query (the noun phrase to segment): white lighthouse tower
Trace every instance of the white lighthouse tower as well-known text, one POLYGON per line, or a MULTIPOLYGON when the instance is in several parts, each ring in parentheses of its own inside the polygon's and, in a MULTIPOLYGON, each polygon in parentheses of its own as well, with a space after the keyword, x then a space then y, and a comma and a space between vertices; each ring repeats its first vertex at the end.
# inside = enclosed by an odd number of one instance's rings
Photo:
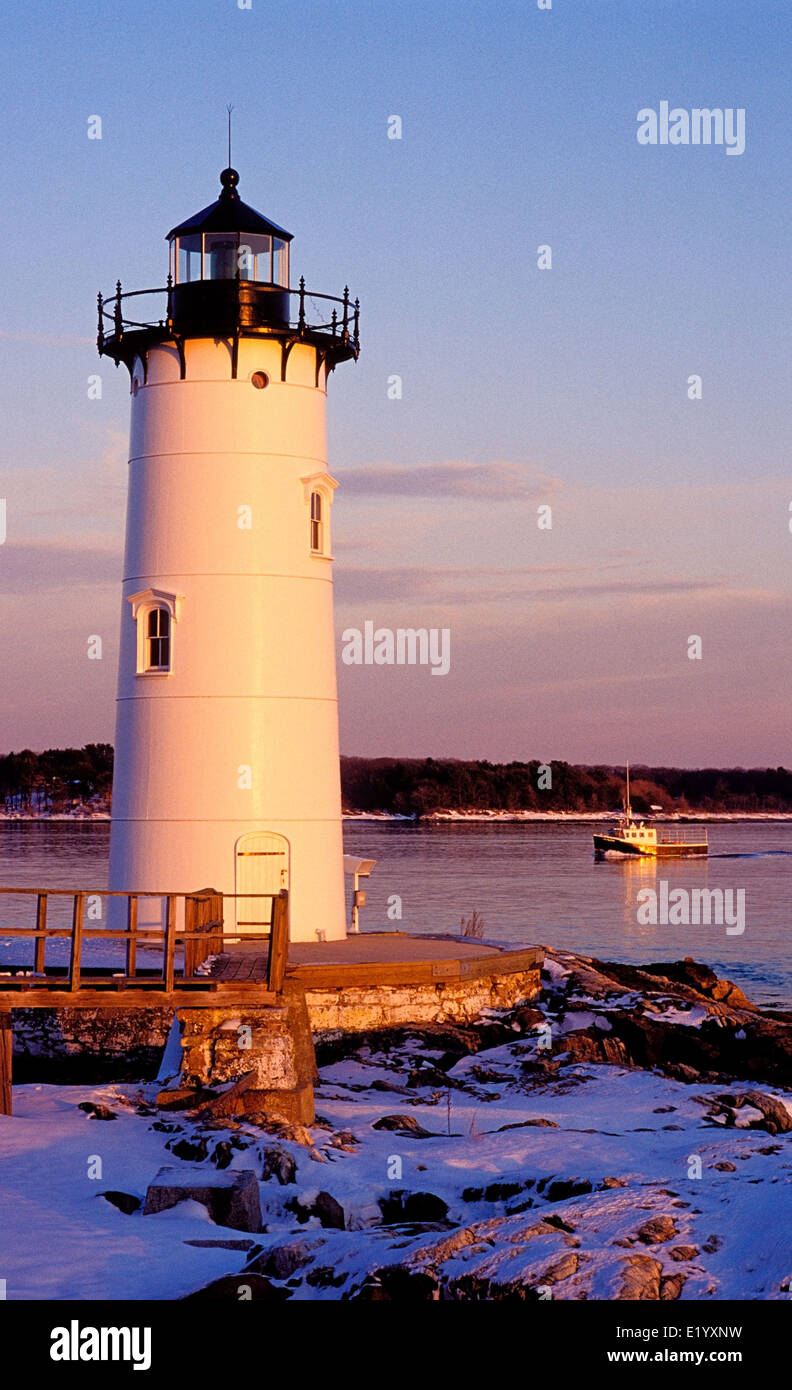
MULTIPOLYGON (((131 381, 131 444, 120 646, 109 888, 133 892, 191 892, 209 886, 228 895, 289 891, 292 940, 343 938, 345 925, 330 519, 335 483, 326 464, 325 408, 327 379, 337 363, 358 356, 358 302, 289 289, 290 235, 240 200, 236 170, 222 172, 219 199, 169 232, 170 272, 166 289, 117 294, 99 302, 99 352, 128 367, 131 381)), ((269 921, 269 903, 244 898, 226 905, 226 922, 253 932, 269 921)))

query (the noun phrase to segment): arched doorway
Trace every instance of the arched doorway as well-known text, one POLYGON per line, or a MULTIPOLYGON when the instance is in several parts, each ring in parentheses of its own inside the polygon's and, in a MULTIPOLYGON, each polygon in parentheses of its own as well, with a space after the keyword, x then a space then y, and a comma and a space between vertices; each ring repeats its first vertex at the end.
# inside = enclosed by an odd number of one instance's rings
MULTIPOLYGON (((289 887, 289 843, 285 837, 271 832, 250 832, 236 841, 236 894, 276 894, 289 887)), ((271 924, 272 901, 269 896, 237 898, 236 922, 239 928, 252 932, 266 931, 271 924)))

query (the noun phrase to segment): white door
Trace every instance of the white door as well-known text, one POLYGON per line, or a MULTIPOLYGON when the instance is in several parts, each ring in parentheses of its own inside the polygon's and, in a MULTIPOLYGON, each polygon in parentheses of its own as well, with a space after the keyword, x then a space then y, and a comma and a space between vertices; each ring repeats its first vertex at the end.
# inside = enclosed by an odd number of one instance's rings
MULTIPOLYGON (((236 894, 274 895, 289 887, 289 843, 283 836, 268 832, 252 832, 242 837, 236 845, 236 894)), ((272 913, 272 898, 268 896, 237 897, 237 926, 249 932, 264 932, 269 930, 272 913)))

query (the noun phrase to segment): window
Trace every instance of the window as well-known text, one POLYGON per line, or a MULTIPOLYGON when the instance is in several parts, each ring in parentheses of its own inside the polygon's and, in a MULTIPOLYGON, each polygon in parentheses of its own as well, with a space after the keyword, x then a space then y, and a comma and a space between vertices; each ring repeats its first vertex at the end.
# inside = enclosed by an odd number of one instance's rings
POLYGON ((201 279, 201 234, 194 234, 181 237, 178 242, 178 271, 177 278, 179 283, 190 282, 201 279))
POLYGON ((307 524, 309 528, 309 546, 311 555, 328 561, 332 560, 331 511, 334 492, 339 483, 326 471, 318 471, 301 478, 307 524))
POLYGON ((204 270, 204 278, 215 280, 220 279, 235 279, 238 260, 237 253, 238 237, 233 234, 220 234, 205 235, 204 240, 205 261, 204 270))
POLYGON ((283 286, 288 286, 289 278, 289 252, 288 243, 278 238, 273 238, 274 260, 272 279, 273 283, 283 286))
POLYGON ((147 623, 147 633, 146 670, 170 670, 170 614, 166 608, 159 607, 149 609, 147 623))
POLYGON ((170 676, 173 671, 173 653, 174 625, 179 619, 183 596, 154 589, 148 589, 139 593, 127 596, 137 628, 136 655, 136 672, 138 676, 170 676))
POLYGON ((312 491, 311 496, 311 550, 316 553, 323 553, 323 548, 322 498, 320 492, 312 491))

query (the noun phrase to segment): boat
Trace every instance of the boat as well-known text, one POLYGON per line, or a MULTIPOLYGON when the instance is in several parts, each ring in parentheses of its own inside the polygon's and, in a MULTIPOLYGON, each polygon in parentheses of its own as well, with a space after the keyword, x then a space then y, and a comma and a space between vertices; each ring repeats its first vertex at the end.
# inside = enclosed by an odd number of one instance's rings
POLYGON ((693 825, 666 827, 658 827, 645 820, 633 817, 630 799, 630 781, 629 764, 627 764, 626 795, 623 811, 616 824, 607 833, 595 833, 593 837, 595 858, 639 857, 648 858, 695 857, 708 856, 708 834, 706 829, 693 825))

